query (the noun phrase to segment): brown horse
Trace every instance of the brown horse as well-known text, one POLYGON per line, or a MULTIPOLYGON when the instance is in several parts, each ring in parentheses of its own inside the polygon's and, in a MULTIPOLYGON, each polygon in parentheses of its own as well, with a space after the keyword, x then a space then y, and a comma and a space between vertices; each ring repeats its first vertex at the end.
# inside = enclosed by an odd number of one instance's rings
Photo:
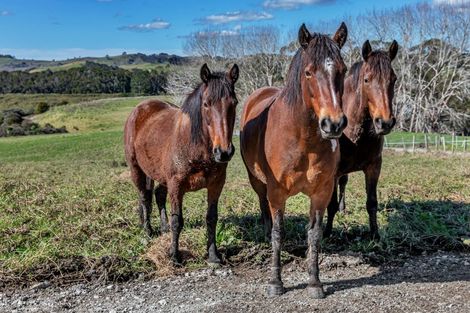
POLYGON ((315 298, 325 297, 319 277, 318 256, 320 247, 322 218, 333 192, 335 175, 340 156, 337 139, 348 122, 342 111, 342 102, 343 83, 346 67, 342 59, 340 50, 347 38, 347 28, 343 22, 332 39, 322 34, 310 34, 305 25, 300 26, 298 39, 301 46, 293 58, 289 70, 284 88, 262 88, 255 91, 246 101, 241 120, 241 151, 249 176, 250 183, 258 195, 266 232, 271 232, 272 252, 272 275, 267 289, 268 295, 278 295, 283 293, 283 285, 281 278, 280 250, 283 233, 283 222, 286 199, 301 192, 310 197, 310 219, 308 229, 308 254, 309 288, 315 298))
POLYGON ((345 81, 345 90, 343 96, 343 109, 348 119, 348 125, 340 139, 341 160, 337 175, 339 183, 340 199, 338 204, 336 183, 331 201, 328 207, 328 217, 324 235, 330 237, 334 217, 337 211, 345 209, 345 188, 348 178, 347 174, 356 171, 363 171, 365 175, 367 198, 366 206, 369 216, 371 238, 379 239, 377 220, 377 184, 380 175, 382 160, 383 136, 389 133, 397 121, 392 113, 392 104, 394 93, 394 86, 396 79, 391 63, 398 51, 398 42, 393 41, 388 51, 372 51, 371 44, 367 40, 362 46, 362 55, 364 60, 353 65, 348 76, 345 81))
POLYGON ((156 100, 148 100, 139 104, 130 115, 125 126, 124 135, 126 159, 131 171, 131 177, 140 194, 139 214, 141 223, 150 237, 153 233, 150 221, 154 181, 160 183, 155 190, 156 202, 160 212, 161 226, 162 233, 168 231, 168 225, 165 204, 168 193, 171 205, 171 223, 172 239, 170 254, 174 262, 181 263, 178 245, 180 232, 183 226, 182 203, 183 195, 187 192, 207 188, 208 192, 208 208, 206 218, 208 238, 208 258, 210 263, 220 263, 215 240, 215 233, 218 216, 217 211, 218 200, 225 182, 227 163, 234 154, 232 137, 236 113, 237 99, 233 88, 240 72, 236 63, 228 73, 211 73, 205 63, 200 72, 202 83, 188 96, 180 109, 171 104, 156 100))

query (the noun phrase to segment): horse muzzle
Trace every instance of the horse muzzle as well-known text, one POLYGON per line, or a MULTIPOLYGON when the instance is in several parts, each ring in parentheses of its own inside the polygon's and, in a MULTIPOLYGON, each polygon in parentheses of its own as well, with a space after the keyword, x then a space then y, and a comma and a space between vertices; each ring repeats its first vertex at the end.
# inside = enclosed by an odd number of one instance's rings
POLYGON ((321 134, 324 139, 332 139, 339 138, 342 134, 343 131, 346 127, 348 122, 346 116, 342 115, 340 119, 336 122, 332 120, 328 117, 326 118, 322 118, 320 121, 320 130, 321 134))
POLYGON ((234 148, 233 144, 230 143, 227 150, 222 149, 220 146, 215 147, 213 150, 214 160, 218 163, 226 163, 230 161, 233 156, 235 152, 235 148, 234 148))
POLYGON ((389 134, 395 125, 396 123, 396 119, 394 116, 386 121, 384 119, 380 118, 375 118, 374 121, 374 125, 377 135, 385 135, 389 134))

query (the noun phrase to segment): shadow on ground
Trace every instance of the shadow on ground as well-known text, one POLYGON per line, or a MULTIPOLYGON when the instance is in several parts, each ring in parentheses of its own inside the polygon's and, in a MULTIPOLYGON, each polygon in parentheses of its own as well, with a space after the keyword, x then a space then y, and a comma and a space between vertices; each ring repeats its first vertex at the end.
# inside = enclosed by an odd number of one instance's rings
MULTIPOLYGON (((366 262, 373 265, 381 265, 401 262, 411 256, 440 251, 470 251, 470 204, 445 200, 415 201, 408 202, 398 199, 393 199, 380 208, 380 214, 384 215, 386 222, 380 225, 381 240, 377 242, 369 239, 369 225, 357 225, 346 216, 342 225, 335 223, 332 236, 323 240, 322 247, 324 253, 340 253, 348 251, 360 253, 366 262)), ((237 240, 231 240, 229 244, 222 244, 225 255, 230 262, 236 263, 249 262, 251 257, 257 259, 256 263, 265 263, 269 261, 270 253, 270 246, 264 239, 264 227, 260 221, 260 216, 256 214, 231 215, 220 220, 218 239, 224 243, 225 230, 235 227, 236 231, 231 230, 231 236, 235 236, 237 240)), ((284 261, 290 261, 297 257, 305 257, 307 248, 306 231, 308 220, 307 215, 286 215, 285 220, 285 235, 283 243, 283 250, 288 253, 284 257, 284 261)), ((346 212, 338 214, 350 214, 346 212)))

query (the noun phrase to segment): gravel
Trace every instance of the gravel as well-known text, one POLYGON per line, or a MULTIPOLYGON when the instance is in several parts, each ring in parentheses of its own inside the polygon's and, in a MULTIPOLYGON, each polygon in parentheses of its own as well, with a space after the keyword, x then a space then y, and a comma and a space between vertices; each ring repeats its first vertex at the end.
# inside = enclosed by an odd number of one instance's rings
POLYGON ((360 255, 350 254, 337 255, 333 254, 324 256, 321 265, 321 276, 327 295, 326 299, 318 300, 309 298, 306 288, 307 274, 303 261, 294 261, 284 267, 283 278, 286 294, 275 298, 269 298, 265 296, 264 288, 268 279, 268 269, 260 267, 223 267, 219 269, 206 269, 188 272, 183 275, 145 281, 136 280, 119 284, 77 284, 66 286, 55 286, 47 281, 19 290, 12 288, 0 291, 0 312, 225 312, 411 312, 470 312, 470 254, 438 252, 434 254, 410 258, 400 265, 374 266, 366 262, 360 255))

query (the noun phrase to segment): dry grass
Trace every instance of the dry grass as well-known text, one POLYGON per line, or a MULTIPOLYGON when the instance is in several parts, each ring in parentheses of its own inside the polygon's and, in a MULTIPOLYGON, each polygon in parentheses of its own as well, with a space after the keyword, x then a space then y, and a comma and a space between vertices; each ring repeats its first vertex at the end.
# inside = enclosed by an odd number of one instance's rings
POLYGON ((200 248, 197 243, 192 239, 188 233, 181 233, 179 244, 182 261, 182 266, 175 266, 170 257, 169 253, 171 242, 171 233, 164 233, 151 242, 147 251, 144 255, 144 258, 152 262, 155 267, 155 275, 162 277, 183 273, 185 270, 184 266, 204 257, 200 248))

